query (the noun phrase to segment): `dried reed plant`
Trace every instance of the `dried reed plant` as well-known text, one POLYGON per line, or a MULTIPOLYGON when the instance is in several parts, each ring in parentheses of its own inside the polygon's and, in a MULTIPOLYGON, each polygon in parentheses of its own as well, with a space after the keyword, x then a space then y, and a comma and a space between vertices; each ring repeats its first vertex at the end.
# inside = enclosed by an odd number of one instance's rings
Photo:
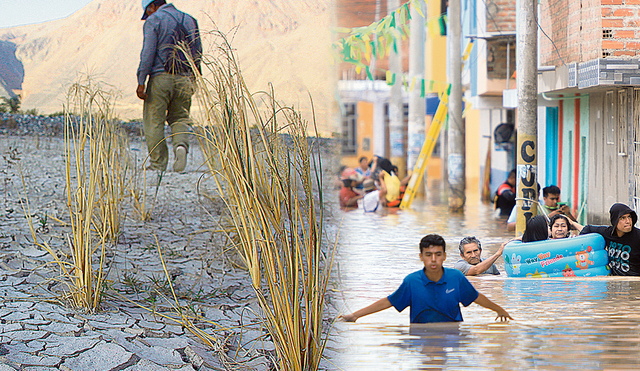
POLYGON ((127 174, 131 165, 130 157, 128 151, 128 139, 126 135, 117 124, 115 120, 109 119, 109 112, 106 111, 107 116, 94 122, 93 129, 93 140, 90 145, 91 150, 97 157, 97 168, 99 179, 97 183, 97 192, 99 196, 97 204, 97 213, 98 221, 102 227, 95 230, 100 234, 105 233, 108 241, 116 242, 120 233, 122 224, 124 219, 123 204, 126 197, 126 191, 130 188, 127 183, 127 174))
POLYGON ((152 213, 154 208, 162 178, 165 172, 158 172, 156 180, 155 191, 153 197, 151 206, 148 208, 147 197, 148 199, 147 190, 147 171, 143 170, 142 168, 134 167, 132 173, 132 177, 128 187, 128 191, 131 201, 134 214, 142 221, 147 221, 151 219, 152 213))
POLYGON ((197 99, 204 114, 196 131, 222 199, 227 203, 231 227, 229 232, 248 270, 269 332, 276 346, 278 368, 282 370, 315 370, 319 367, 328 332, 324 324, 325 299, 333 255, 323 252, 322 223, 323 218, 320 155, 312 150, 307 133, 307 124, 295 110, 278 105, 273 93, 261 93, 261 101, 248 90, 230 44, 220 35, 221 42, 214 55, 203 58, 203 65, 210 79, 196 73, 197 99), (261 111, 260 104, 267 108, 261 111))
MULTIPOLYGON (((65 107, 65 155, 66 193, 70 231, 67 239, 70 250, 70 262, 61 256, 44 241, 38 241, 31 218, 27 216, 34 243, 49 252, 60 271, 60 281, 64 282, 67 288, 62 296, 76 308, 94 311, 99 307, 104 289, 105 268, 105 253, 107 242, 117 238, 122 221, 122 204, 124 197, 126 168, 128 163, 124 135, 118 131, 111 117, 114 96, 89 79, 71 85, 68 93, 65 107)), ((28 200, 24 206, 26 215, 30 215, 28 200)))

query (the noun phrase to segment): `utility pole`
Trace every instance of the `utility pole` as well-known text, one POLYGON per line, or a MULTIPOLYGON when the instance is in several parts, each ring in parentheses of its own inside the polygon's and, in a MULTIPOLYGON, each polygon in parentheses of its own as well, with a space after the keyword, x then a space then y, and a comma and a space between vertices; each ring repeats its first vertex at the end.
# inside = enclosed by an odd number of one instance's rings
MULTIPOLYGON (((374 103, 373 124, 372 151, 373 149, 373 155, 382 156, 386 158, 389 158, 387 151, 388 133, 385 127, 386 123, 385 112, 384 107, 387 101, 382 99, 378 99, 376 93, 376 99, 374 103)), ((381 18, 382 7, 381 0, 376 0, 375 7, 375 12, 373 21, 377 23, 381 18)), ((377 58, 371 58, 370 71, 376 71, 377 62, 377 58)), ((372 35, 376 40, 379 34, 375 33, 372 35)))
POLYGON ((537 176, 537 95, 538 91, 537 80, 537 43, 536 0, 519 0, 517 12, 517 62, 517 90, 518 96, 517 121, 517 146, 516 150, 517 156, 517 198, 524 200, 517 203, 516 235, 520 235, 524 231, 527 221, 537 214, 537 205, 534 201, 538 201, 537 176))
POLYGON ((461 27, 461 0, 450 0, 448 12, 449 26, 449 33, 447 34, 449 67, 448 73, 450 80, 451 88, 449 100, 448 145, 447 165, 448 169, 449 197, 449 209, 453 212, 462 212, 465 204, 465 124, 462 118, 462 93, 461 72, 462 68, 461 27))
MULTIPOLYGON (((399 37, 395 42, 397 53, 392 45, 388 58, 389 64, 389 69, 395 76, 395 81, 391 88, 389 106, 389 130, 390 152, 390 160, 397 168, 401 178, 406 172, 406 158, 404 138, 405 134, 405 130, 403 109, 402 86, 402 43, 399 37)), ((399 6, 399 0, 387 0, 387 7, 388 15, 395 11, 399 6)))
POLYGON ((414 5, 422 7, 422 0, 412 4, 411 8, 409 66, 409 74, 410 84, 413 84, 413 89, 409 94, 408 142, 407 151, 407 169, 412 170, 416 163, 425 140, 425 121, 426 109, 425 98, 421 95, 425 69, 425 60, 424 55, 425 49, 425 20, 415 8, 414 5))

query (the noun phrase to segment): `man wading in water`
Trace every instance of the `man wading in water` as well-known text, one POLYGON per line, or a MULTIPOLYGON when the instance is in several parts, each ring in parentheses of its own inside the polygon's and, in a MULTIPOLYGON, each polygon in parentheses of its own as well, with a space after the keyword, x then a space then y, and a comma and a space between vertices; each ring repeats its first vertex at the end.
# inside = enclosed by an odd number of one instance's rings
POLYGON ((499 319, 505 321, 512 318, 505 310, 477 291, 462 273, 457 270, 443 267, 443 263, 446 258, 446 244, 444 239, 435 233, 424 237, 420 243, 420 258, 425 268, 407 276, 401 285, 393 294, 381 299, 370 305, 353 313, 340 316, 348 322, 354 322, 359 318, 394 306, 399 312, 410 306, 410 323, 450 322, 463 321, 459 304, 467 306, 474 302, 479 305, 496 312, 499 319))
POLYGON ((462 239, 459 244, 460 255, 462 259, 454 264, 454 268, 462 272, 466 276, 472 276, 486 274, 499 275, 500 273, 494 263, 501 255, 507 242, 503 243, 497 251, 492 256, 485 260, 481 259, 482 249, 481 244, 479 240, 473 236, 469 236, 462 239))

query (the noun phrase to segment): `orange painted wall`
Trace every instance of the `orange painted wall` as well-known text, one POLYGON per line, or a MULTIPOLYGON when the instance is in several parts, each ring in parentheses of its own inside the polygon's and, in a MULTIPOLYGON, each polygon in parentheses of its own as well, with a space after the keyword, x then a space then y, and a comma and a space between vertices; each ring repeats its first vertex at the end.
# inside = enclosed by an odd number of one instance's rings
POLYGON ((373 152, 372 144, 373 140, 373 115, 374 107, 373 103, 365 102, 358 102, 357 106, 358 118, 357 122, 358 150, 358 158, 365 156, 369 159, 371 159, 373 152))

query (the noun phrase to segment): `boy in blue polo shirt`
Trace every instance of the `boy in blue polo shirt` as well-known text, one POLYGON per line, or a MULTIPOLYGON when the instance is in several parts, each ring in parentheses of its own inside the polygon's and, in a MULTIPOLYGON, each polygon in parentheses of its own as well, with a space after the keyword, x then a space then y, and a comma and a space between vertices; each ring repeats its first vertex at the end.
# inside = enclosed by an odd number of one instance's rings
POLYGON ((512 318, 505 310, 477 291, 462 273, 457 270, 443 267, 443 263, 446 258, 446 244, 444 239, 435 233, 424 237, 420 243, 420 258, 424 265, 423 269, 408 275, 400 286, 393 294, 381 299, 370 305, 353 313, 340 316, 348 322, 354 322, 359 318, 389 308, 393 306, 400 312, 409 306, 411 323, 448 322, 463 321, 459 303, 468 306, 473 302, 497 313, 496 320, 505 321, 512 318))

